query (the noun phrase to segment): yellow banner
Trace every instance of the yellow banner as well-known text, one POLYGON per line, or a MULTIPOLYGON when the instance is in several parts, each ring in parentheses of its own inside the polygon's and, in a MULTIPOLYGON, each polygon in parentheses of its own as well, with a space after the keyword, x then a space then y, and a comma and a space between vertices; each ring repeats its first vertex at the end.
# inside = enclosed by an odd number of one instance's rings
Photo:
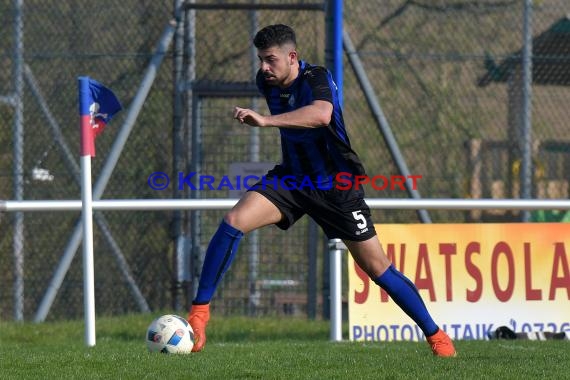
MULTIPOLYGON (((384 249, 397 269, 404 273, 417 287, 434 321, 454 339, 485 339, 500 326, 506 326, 517 332, 570 331, 570 224, 564 223, 517 224, 436 224, 380 225, 375 226, 384 249)), ((424 340, 423 334, 414 322, 357 266, 349 255, 348 267, 349 289, 349 313, 350 339, 360 341, 424 340)))

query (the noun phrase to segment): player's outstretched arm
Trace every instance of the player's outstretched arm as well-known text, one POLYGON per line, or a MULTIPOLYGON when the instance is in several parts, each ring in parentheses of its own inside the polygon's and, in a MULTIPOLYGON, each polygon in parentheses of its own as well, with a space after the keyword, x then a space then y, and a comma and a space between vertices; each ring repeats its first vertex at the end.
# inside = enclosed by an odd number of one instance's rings
POLYGON ((317 100, 308 105, 292 111, 277 115, 264 116, 250 109, 245 108, 235 107, 234 112, 234 118, 243 124, 247 124, 251 126, 264 127, 299 128, 316 128, 326 126, 330 123, 333 107, 331 103, 327 101, 317 100))

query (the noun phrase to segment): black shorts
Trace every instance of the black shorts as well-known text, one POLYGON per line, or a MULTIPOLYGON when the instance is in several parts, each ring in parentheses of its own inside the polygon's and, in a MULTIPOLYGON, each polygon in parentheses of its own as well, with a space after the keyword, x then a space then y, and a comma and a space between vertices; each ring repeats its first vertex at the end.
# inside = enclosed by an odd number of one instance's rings
POLYGON ((267 174, 264 181, 260 181, 249 190, 258 192, 274 203, 285 217, 276 226, 286 231, 290 227, 305 214, 310 215, 323 230, 329 239, 338 238, 353 241, 364 241, 376 235, 376 232, 371 217, 370 209, 364 200, 364 192, 361 188, 357 190, 353 189, 343 190, 336 188, 333 183, 330 189, 324 189, 307 185, 300 186, 286 180, 280 181, 283 177, 279 175, 279 170, 273 169, 267 174))

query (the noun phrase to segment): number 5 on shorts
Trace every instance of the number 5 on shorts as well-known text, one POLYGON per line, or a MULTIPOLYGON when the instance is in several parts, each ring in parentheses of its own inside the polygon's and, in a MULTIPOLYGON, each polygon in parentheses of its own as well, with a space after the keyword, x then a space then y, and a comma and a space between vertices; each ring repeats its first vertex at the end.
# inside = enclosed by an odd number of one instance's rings
POLYGON ((357 221, 361 221, 361 222, 357 224, 357 228, 362 229, 363 229, 367 226, 367 222, 361 210, 357 210, 359 211, 353 211, 352 214, 355 220, 357 221))

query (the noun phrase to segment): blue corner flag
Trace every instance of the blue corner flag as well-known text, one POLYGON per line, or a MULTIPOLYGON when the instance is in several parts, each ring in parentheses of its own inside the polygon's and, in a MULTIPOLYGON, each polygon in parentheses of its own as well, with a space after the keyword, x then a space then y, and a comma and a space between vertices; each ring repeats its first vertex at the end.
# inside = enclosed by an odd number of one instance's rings
POLYGON ((114 93, 100 83, 88 77, 78 77, 79 91, 79 111, 81 119, 81 156, 89 155, 95 157, 95 138, 104 131, 106 124, 108 124, 113 116, 123 108, 114 93))

